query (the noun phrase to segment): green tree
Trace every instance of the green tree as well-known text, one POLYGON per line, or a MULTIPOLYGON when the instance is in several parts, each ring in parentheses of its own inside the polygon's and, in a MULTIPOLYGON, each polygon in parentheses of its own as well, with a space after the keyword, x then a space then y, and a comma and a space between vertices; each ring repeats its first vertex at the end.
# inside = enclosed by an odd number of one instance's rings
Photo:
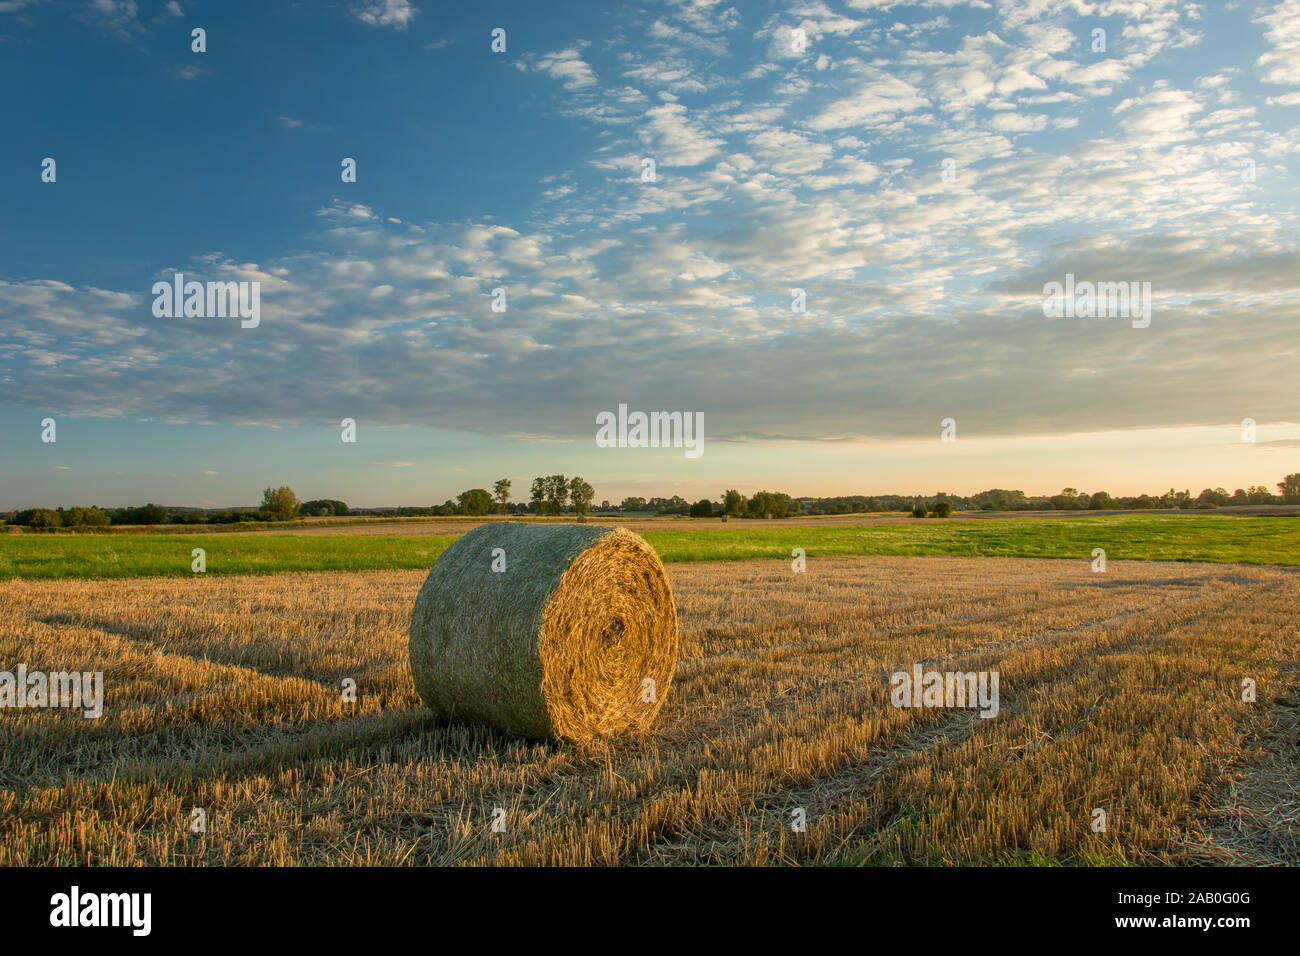
POLYGON ((261 511, 262 515, 268 520, 275 521, 290 521, 298 515, 300 507, 300 503, 293 491, 287 486, 282 486, 277 489, 268 488, 264 489, 261 511))
POLYGON ((724 493, 723 504, 725 513, 730 517, 740 517, 745 515, 747 511, 747 502, 744 496, 738 490, 730 489, 724 493))
POLYGON ((545 514, 545 502, 547 489, 546 478, 538 477, 532 481, 530 492, 530 501, 533 512, 537 514, 545 514))
POLYGON ((70 509, 62 516, 63 524, 70 527, 100 527, 109 525, 110 520, 107 514, 98 508, 77 506, 70 509))
POLYGON ((556 474, 543 479, 545 491, 545 496, 544 500, 548 514, 555 515, 561 514, 568 501, 569 493, 569 482, 563 474, 556 474))
POLYGON ((1025 494, 1022 490, 990 489, 972 496, 971 501, 982 510, 993 511, 1003 511, 1022 510, 1028 507, 1025 494))
POLYGON ((1273 496, 1265 486, 1252 486, 1247 489, 1248 503, 1253 505, 1260 504, 1272 504, 1274 500, 1273 496))
POLYGON ((783 518, 798 511, 798 507, 791 497, 784 493, 776 493, 765 491, 758 491, 747 503, 748 515, 755 517, 762 517, 770 514, 773 518, 783 518))
POLYGON ((1228 495, 1224 489, 1208 489, 1203 489, 1197 500, 1197 504, 1201 506, 1206 506, 1221 507, 1229 502, 1228 495))
POLYGON ((1278 490, 1283 499, 1283 502, 1287 504, 1300 504, 1300 473, 1285 476, 1283 481, 1277 483, 1278 490))
POLYGON ((125 509, 115 514, 114 519, 126 524, 141 525, 161 524, 165 517, 164 509, 154 503, 149 503, 144 506, 125 509))
POLYGON ((924 503, 918 502, 912 507, 912 515, 916 518, 926 518, 928 513, 924 503))
POLYGON ((1119 503, 1105 491, 1097 491, 1091 497, 1088 506, 1089 510, 1114 510, 1119 508, 1119 503))
POLYGON ((595 492, 593 487, 580 477, 574 476, 569 482, 567 491, 574 511, 580 515, 585 516, 588 511, 595 492))
POLYGON ((62 526, 62 517, 57 511, 43 508, 36 508, 20 514, 19 518, 26 518, 15 523, 22 523, 33 528, 54 528, 62 526))
POLYGON ((938 501, 935 505, 933 513, 935 517, 947 517, 952 514, 953 508, 951 501, 944 499, 938 501))
POLYGON ((457 497, 458 509, 462 515, 479 516, 486 515, 491 509, 493 502, 493 498, 485 489, 475 488, 463 492, 457 497))
POLYGON ((1071 487, 1063 488, 1059 494, 1051 497, 1050 501, 1051 507, 1055 510, 1077 510, 1086 509, 1090 497, 1071 487))
POLYGON ((500 507, 502 514, 508 513, 509 507, 509 501, 512 482, 507 478, 503 478, 496 481, 494 485, 494 496, 500 507))
POLYGON ((690 517, 711 517, 713 514, 713 504, 709 499, 705 498, 692 505, 689 511, 690 517))
POLYGON ((316 517, 323 516, 347 516, 351 511, 346 503, 333 499, 317 499, 301 503, 299 515, 316 517))

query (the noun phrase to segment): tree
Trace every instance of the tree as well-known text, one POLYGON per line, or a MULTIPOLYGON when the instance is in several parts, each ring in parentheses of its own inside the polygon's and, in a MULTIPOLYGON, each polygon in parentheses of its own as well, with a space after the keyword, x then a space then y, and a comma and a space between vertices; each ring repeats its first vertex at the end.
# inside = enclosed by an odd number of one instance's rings
POLYGON ((100 527, 109 525, 110 521, 108 515, 100 509, 92 507, 78 507, 70 508, 62 517, 64 526, 75 527, 100 527))
POLYGON ((933 513, 935 517, 947 517, 952 514, 953 508, 951 501, 945 499, 936 502, 933 513))
POLYGON ((770 515, 774 518, 783 518, 798 511, 798 506, 790 496, 784 493, 776 493, 765 491, 758 491, 747 503, 748 515, 755 517, 770 515))
POLYGON ((692 517, 711 517, 713 514, 713 503, 707 498, 699 501, 690 507, 689 514, 692 517))
POLYGON ((15 522, 21 523, 33 528, 53 528, 62 526, 62 517, 57 511, 43 508, 36 508, 20 514, 18 519, 24 519, 15 522))
POLYGON ((293 491, 287 486, 282 486, 277 489, 268 488, 264 490, 261 512, 267 520, 276 521, 286 521, 291 520, 299 514, 300 503, 293 491))
POLYGON ((1248 499, 1248 503, 1252 505, 1261 504, 1272 504, 1274 500, 1273 496, 1265 486, 1251 486, 1247 491, 1248 499))
POLYGON ((1300 504, 1300 473, 1285 476, 1283 481, 1277 483, 1278 490, 1283 499, 1283 502, 1287 504, 1300 504))
POLYGON ((301 503, 299 514, 303 516, 347 516, 350 512, 348 505, 344 502, 332 499, 317 499, 301 503))
POLYGON ((1022 490, 990 489, 973 495, 971 501, 982 510, 995 511, 1001 511, 1022 510, 1028 507, 1025 494, 1022 490))
POLYGON ((157 524, 162 523, 165 517, 165 512, 161 507, 149 502, 144 506, 124 509, 114 515, 115 520, 125 524, 142 525, 157 524))
POLYGON ((545 502, 547 487, 545 478, 537 477, 532 481, 530 492, 530 497, 532 508, 535 513, 541 514, 545 513, 545 502))
POLYGON ((472 516, 481 516, 487 514, 492 507, 493 497, 484 489, 476 488, 462 492, 457 498, 459 510, 462 514, 472 516))
POLYGON ((1085 494, 1081 494, 1078 490, 1071 487, 1063 488, 1059 494, 1051 497, 1050 501, 1051 507, 1055 510, 1078 510, 1086 508, 1090 497, 1085 494))
POLYGON ((1089 510, 1115 510, 1119 508, 1119 503, 1105 491, 1098 491, 1092 495, 1088 506, 1089 510))
POLYGON ((670 498, 657 497, 650 499, 647 503, 648 508, 661 515, 674 514, 687 515, 690 508, 690 503, 680 496, 675 495, 670 498))
POLYGON ((493 492, 503 514, 508 513, 510 492, 512 481, 506 477, 495 481, 493 492))
POLYGON ((569 496, 569 485, 565 476, 561 474, 556 474, 543 479, 545 491, 545 505, 549 514, 558 515, 562 513, 569 496))
POLYGON ((927 517, 927 510, 925 505, 921 502, 917 502, 912 509, 912 516, 916 518, 923 518, 927 517))
POLYGON ((593 487, 580 477, 574 476, 568 484, 568 495, 572 502, 573 509, 577 514, 585 516, 595 493, 593 487))
POLYGON ((634 497, 626 497, 622 502, 619 507, 621 511, 628 512, 643 511, 647 509, 647 503, 645 498, 632 496, 634 497))
POLYGON ((743 495, 737 490, 733 489, 729 489, 724 493, 723 504, 725 513, 730 517, 739 517, 745 515, 747 510, 747 502, 743 495))

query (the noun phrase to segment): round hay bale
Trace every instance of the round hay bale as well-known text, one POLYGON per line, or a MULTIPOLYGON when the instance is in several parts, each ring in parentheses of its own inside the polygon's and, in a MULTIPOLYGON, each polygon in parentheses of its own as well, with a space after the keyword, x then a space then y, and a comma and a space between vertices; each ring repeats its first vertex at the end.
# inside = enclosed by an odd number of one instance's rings
POLYGON ((663 704, 675 670, 679 644, 675 604, 659 557, 640 536, 624 528, 494 522, 476 528, 453 543, 435 563, 415 602, 410 629, 410 661, 415 686, 425 704, 440 718, 487 724, 521 736, 545 739, 579 740, 647 729, 663 704))

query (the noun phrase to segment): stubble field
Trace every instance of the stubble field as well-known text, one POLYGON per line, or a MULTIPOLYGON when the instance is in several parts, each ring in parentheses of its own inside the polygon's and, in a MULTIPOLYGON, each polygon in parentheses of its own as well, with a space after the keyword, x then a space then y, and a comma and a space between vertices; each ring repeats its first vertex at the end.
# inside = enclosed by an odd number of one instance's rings
POLYGON ((827 557, 795 575, 788 560, 669 564, 682 627, 682 660, 659 721, 650 737, 569 747, 522 742, 488 730, 433 722, 413 692, 407 661, 407 622, 425 572, 400 570, 106 581, 8 581, 0 584, 0 659, 46 670, 103 670, 108 691, 102 719, 35 709, 8 711, 0 760, 0 864, 824 864, 1297 862, 1296 644, 1300 634, 1300 572, 1288 568, 1112 561, 1104 574, 1091 573, 1088 561, 941 557, 827 557), (889 674, 919 662, 928 669, 1000 672, 1000 711, 992 720, 965 709, 899 709, 889 704, 889 674), (1241 701, 1246 677, 1257 682, 1258 702, 1241 701), (357 703, 342 701, 344 679, 356 680, 357 703), (197 808, 205 814, 206 833, 190 832, 197 808), (1098 808, 1107 815, 1104 832, 1092 832, 1098 808))

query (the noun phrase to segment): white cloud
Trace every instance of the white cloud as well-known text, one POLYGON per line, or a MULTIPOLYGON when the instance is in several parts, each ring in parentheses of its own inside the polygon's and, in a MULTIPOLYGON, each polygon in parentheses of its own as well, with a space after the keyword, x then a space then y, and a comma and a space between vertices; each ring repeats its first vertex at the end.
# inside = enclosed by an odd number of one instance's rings
POLYGON ((837 100, 823 109, 809 121, 809 126, 819 130, 833 130, 869 127, 902 114, 926 108, 931 104, 914 86, 876 67, 861 67, 856 72, 862 79, 852 93, 837 100))
POLYGON ((1039 131, 1045 129, 1047 124, 1047 117, 1039 114, 1000 113, 992 119, 991 124, 994 128, 1002 132, 1020 132, 1039 131))
POLYGON ((1300 0, 1283 0, 1254 18, 1254 22, 1263 24, 1265 28, 1265 38, 1270 47, 1256 62, 1265 81, 1275 84, 1300 86, 1300 0))
POLYGON ((1173 88, 1165 81, 1158 81, 1149 93, 1124 100, 1115 107, 1115 113, 1122 117, 1122 123, 1129 134, 1149 147, 1188 138, 1194 134, 1190 126, 1190 119, 1205 107, 1190 92, 1173 88))
POLYGON ((597 84, 597 77, 588 64, 583 60, 579 49, 572 47, 537 57, 531 61, 532 68, 546 73, 563 84, 564 89, 572 91, 590 88, 597 84))
POLYGON ((367 25, 378 27, 392 27, 399 30, 405 30, 413 21, 419 10, 408 0, 368 0, 352 9, 356 18, 367 25))

